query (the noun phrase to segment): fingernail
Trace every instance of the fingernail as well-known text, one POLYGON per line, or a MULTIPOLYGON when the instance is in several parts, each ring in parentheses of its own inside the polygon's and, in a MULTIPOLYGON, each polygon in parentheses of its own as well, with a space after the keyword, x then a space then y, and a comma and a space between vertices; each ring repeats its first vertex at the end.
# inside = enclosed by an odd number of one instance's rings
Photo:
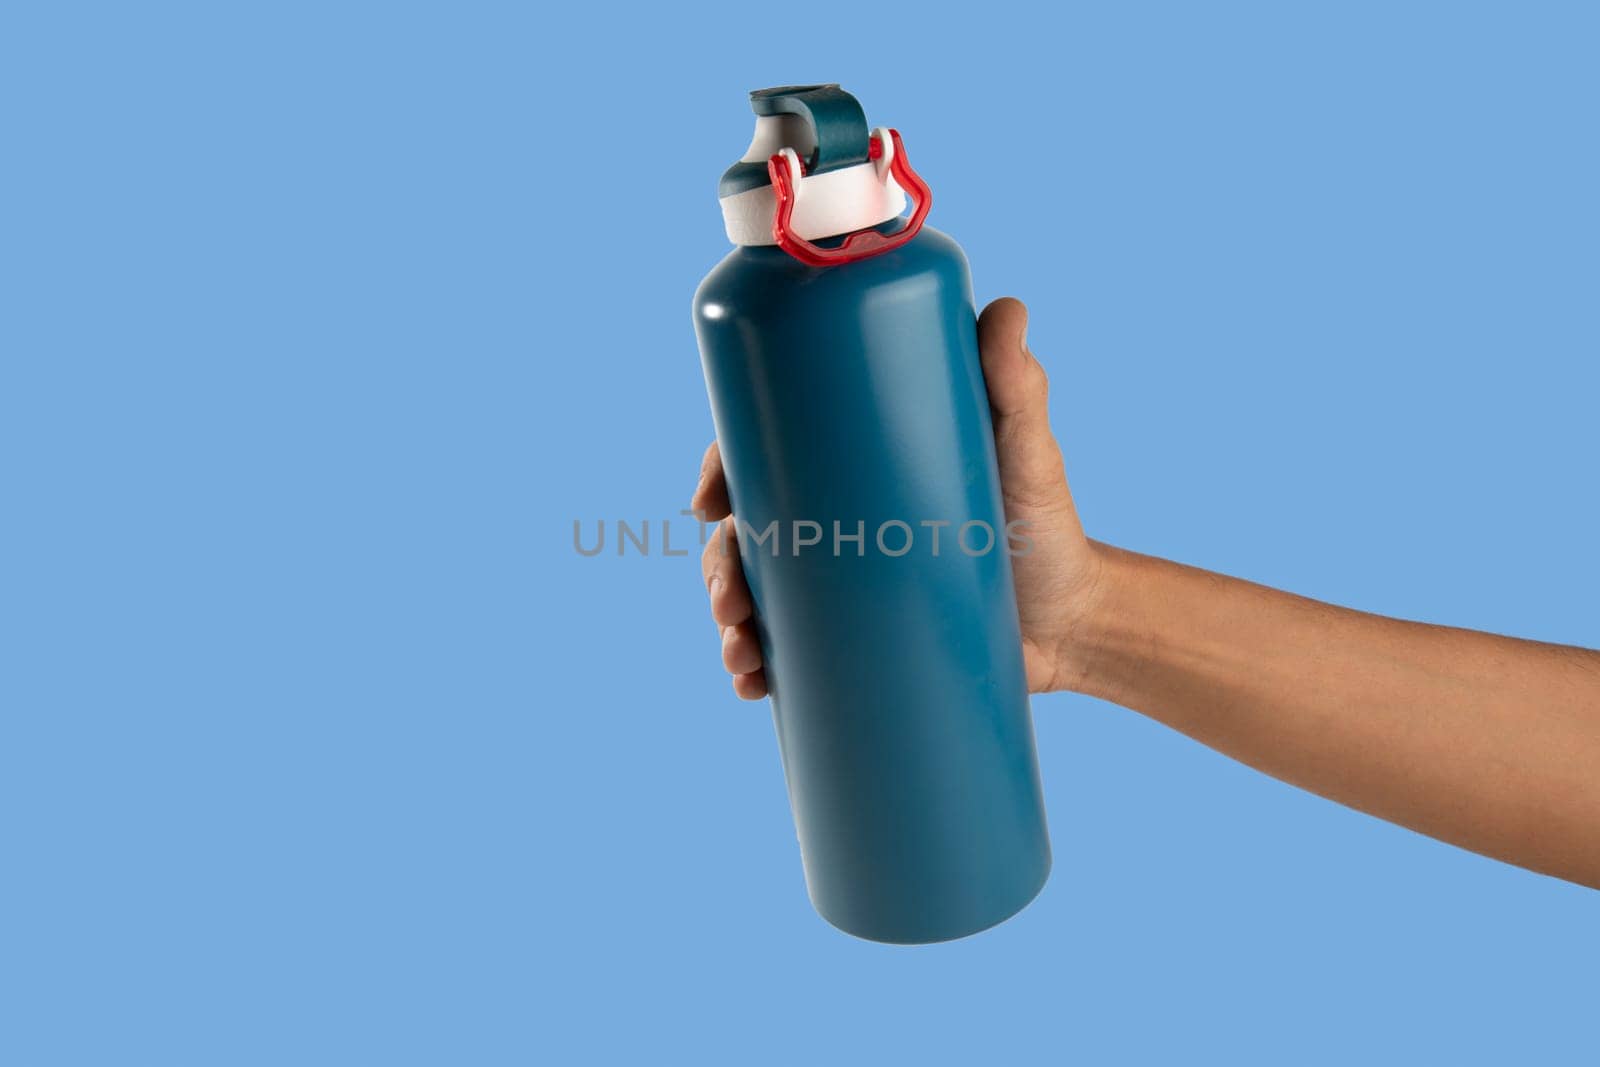
POLYGON ((714 602, 724 582, 719 575, 714 574, 711 578, 708 584, 708 593, 713 602, 714 602))

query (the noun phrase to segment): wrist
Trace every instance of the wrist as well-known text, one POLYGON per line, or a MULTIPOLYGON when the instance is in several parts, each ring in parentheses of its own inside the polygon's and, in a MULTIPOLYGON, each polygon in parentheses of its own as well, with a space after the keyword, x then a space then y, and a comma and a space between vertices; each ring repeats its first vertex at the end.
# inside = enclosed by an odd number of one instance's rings
POLYGON ((1140 556, 1106 544, 1089 540, 1089 561, 1081 591, 1065 605, 1067 616, 1056 651, 1056 667, 1053 688, 1114 700, 1119 672, 1117 666, 1140 641, 1133 606, 1139 602, 1133 588, 1138 582, 1140 556))

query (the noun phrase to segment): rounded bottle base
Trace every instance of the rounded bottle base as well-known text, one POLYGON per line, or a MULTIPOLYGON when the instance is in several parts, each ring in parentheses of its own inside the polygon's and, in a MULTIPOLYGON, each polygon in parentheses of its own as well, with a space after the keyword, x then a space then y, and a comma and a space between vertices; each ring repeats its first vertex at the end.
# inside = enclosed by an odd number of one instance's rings
POLYGON ((1053 866, 1053 857, 1047 855, 1042 873, 1035 884, 1012 906, 992 916, 981 919, 971 924, 944 929, 931 929, 916 936, 898 936, 879 929, 856 927, 829 914, 811 897, 812 904, 818 915, 835 928, 848 935, 876 943, 898 945, 914 945, 937 944, 961 939, 992 929, 1019 914, 1036 900, 1048 882, 1053 866))

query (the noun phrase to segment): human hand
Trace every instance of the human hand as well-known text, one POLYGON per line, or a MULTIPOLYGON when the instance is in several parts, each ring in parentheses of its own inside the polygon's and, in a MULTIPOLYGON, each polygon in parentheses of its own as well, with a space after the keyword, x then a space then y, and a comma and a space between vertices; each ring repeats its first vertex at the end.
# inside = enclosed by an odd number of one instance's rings
MULTIPOLYGON (((1026 347, 1026 308, 1004 298, 986 308, 979 322, 979 340, 1007 522, 1023 522, 1032 550, 1011 557, 1030 691, 1082 691, 1138 711, 1269 775, 1411 829, 1522 866, 1600 889, 1600 788, 1593 770, 1600 758, 1600 652, 1367 615, 1093 542, 1082 531, 1048 419, 1046 374, 1026 347)), ((723 660, 739 696, 757 700, 768 692, 748 589, 740 565, 720 456, 714 443, 707 451, 693 504, 724 526, 702 557, 713 616, 723 633, 723 660)))
MULTIPOLYGON (((1031 550, 1012 559, 1029 690, 1037 692, 1079 687, 1086 665, 1073 639, 1099 599, 1103 559, 1100 547, 1086 539, 1067 485, 1060 451, 1048 424, 1047 374, 1026 346, 1027 310, 1020 301, 1005 297, 987 306, 978 323, 981 360, 988 391, 1007 523, 1024 523, 1022 530, 1033 541, 1031 550)), ((740 565, 720 451, 714 441, 706 451, 691 507, 703 513, 703 521, 724 524, 707 542, 701 561, 713 618, 722 632, 722 660, 741 699, 756 700, 768 694, 761 651, 753 618, 754 605, 740 565)))

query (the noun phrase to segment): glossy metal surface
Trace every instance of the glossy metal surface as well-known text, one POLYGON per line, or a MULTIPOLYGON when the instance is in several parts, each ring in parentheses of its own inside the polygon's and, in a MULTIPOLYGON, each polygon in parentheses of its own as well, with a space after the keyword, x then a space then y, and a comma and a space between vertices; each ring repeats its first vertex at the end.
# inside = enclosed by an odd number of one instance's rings
MULTIPOLYGON (((975 316, 966 261, 954 240, 927 227, 908 244, 879 256, 834 268, 810 268, 772 247, 738 247, 703 281, 693 307, 714 417, 736 515, 758 535, 776 520, 776 542, 743 542, 743 565, 757 605, 773 710, 811 898, 822 916, 851 934, 891 942, 928 942, 963 936, 999 922, 1024 907, 1044 884, 1050 860, 988 408, 978 357, 975 316), (958 541, 962 525, 976 520, 995 532, 992 550, 970 555, 958 541)), ((983 547, 983 529, 968 527, 967 548, 983 547)))

